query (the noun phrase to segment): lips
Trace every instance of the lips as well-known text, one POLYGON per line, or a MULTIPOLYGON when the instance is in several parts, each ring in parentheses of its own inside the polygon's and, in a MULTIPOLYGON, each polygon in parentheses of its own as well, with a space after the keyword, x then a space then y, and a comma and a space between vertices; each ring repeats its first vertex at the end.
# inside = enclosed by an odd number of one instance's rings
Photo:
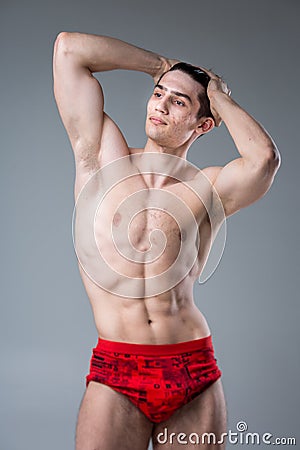
POLYGON ((165 122, 161 119, 158 117, 154 116, 150 116, 150 121, 156 125, 166 125, 166 122, 165 122))

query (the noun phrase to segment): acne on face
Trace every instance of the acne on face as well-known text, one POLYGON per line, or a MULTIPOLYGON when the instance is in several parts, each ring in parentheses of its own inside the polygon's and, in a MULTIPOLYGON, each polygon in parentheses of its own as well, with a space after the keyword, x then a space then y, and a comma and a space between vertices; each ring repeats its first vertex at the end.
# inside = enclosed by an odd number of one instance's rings
POLYGON ((190 145, 199 135, 200 130, 198 114, 200 106, 199 97, 201 86, 187 74, 180 71, 172 71, 166 73, 160 80, 158 85, 156 85, 147 106, 146 134, 154 143, 162 147, 167 147, 177 149, 183 145, 190 145), (161 120, 163 124, 159 123, 161 120))
POLYGON ((155 86, 153 95, 149 101, 160 101, 163 99, 169 100, 169 106, 173 105, 179 109, 191 111, 191 115, 197 115, 200 107, 198 93, 199 95, 199 84, 188 75, 180 71, 171 71, 173 72, 168 72, 160 79, 159 83, 155 86))

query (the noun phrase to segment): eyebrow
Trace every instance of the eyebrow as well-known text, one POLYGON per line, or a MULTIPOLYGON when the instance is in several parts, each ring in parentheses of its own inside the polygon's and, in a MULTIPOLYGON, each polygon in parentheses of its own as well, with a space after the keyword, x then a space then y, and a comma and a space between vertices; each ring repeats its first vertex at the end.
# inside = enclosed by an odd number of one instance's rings
MULTIPOLYGON (((189 95, 188 97, 188 95, 177 91, 171 90, 170 91, 170 92, 176 95, 177 96, 185 98, 192 104, 192 100, 191 99, 189 95)), ((162 85, 158 84, 156 84, 155 87, 156 89, 156 87, 160 89, 165 91, 169 91, 170 90, 168 89, 162 85)))

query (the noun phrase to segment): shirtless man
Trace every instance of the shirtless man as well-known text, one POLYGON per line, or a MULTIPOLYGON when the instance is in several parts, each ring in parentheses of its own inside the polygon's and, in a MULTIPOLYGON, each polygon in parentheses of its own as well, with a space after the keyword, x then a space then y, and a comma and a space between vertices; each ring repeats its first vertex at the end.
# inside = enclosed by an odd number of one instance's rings
MULTIPOLYGON (((101 212, 95 215, 95 236, 97 248, 105 259, 98 261, 88 232, 81 232, 82 241, 78 242, 79 268, 93 311, 99 337, 98 346, 94 349, 86 389, 79 412, 76 434, 76 450, 147 450, 151 437, 154 449, 181 448, 178 438, 184 440, 192 433, 214 433, 219 439, 226 430, 226 408, 219 370, 214 357, 210 330, 204 317, 193 302, 193 285, 202 272, 214 235, 210 218, 217 203, 213 192, 218 192, 225 218, 258 200, 267 192, 280 165, 280 155, 268 132, 231 98, 229 89, 221 78, 209 71, 180 63, 110 37, 62 32, 57 37, 54 50, 54 92, 60 114, 73 148, 76 166, 75 201, 91 179, 96 183, 81 198, 96 198, 96 193, 110 177, 121 180, 109 191, 109 183, 105 186, 101 212), (148 139, 144 149, 129 148, 119 128, 105 112, 102 88, 93 73, 115 69, 142 71, 152 76, 156 85, 147 106, 146 131, 148 139), (197 138, 220 125, 222 120, 226 126, 241 156, 222 167, 208 167, 198 171, 185 164, 188 149, 197 138), (167 429, 173 440, 165 443, 157 437, 167 429), (179 265, 173 264, 181 248, 187 248, 179 265), (188 206, 183 215, 176 202, 188 206), (196 248, 196 259, 189 258, 189 252, 196 248), (115 243, 127 256, 115 250, 115 243), (137 213, 132 214, 132 204, 137 208, 137 213), (143 197, 133 199, 136 193, 141 193, 143 197), (158 191, 161 200, 153 199, 158 191), (189 186, 200 194, 200 199, 189 186), (111 166, 111 173, 104 173, 111 166)), ((225 443, 204 443, 200 449, 225 449, 225 443)), ((195 448, 188 440, 185 448, 195 448)), ((123 113, 130 113, 127 104, 123 113)))

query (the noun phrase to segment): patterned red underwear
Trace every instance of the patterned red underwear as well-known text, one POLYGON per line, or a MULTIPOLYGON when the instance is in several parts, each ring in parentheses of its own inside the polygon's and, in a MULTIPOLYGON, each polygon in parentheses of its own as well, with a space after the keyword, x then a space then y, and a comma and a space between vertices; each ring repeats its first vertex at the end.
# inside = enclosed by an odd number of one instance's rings
POLYGON ((148 345, 109 341, 99 338, 97 346, 93 349, 93 353, 90 363, 90 372, 86 379, 86 387, 91 380, 104 384, 124 395, 147 416, 150 421, 157 423, 167 420, 176 410, 196 397, 220 377, 222 373, 217 366, 211 336, 208 336, 200 339, 173 344, 159 345, 148 345))

